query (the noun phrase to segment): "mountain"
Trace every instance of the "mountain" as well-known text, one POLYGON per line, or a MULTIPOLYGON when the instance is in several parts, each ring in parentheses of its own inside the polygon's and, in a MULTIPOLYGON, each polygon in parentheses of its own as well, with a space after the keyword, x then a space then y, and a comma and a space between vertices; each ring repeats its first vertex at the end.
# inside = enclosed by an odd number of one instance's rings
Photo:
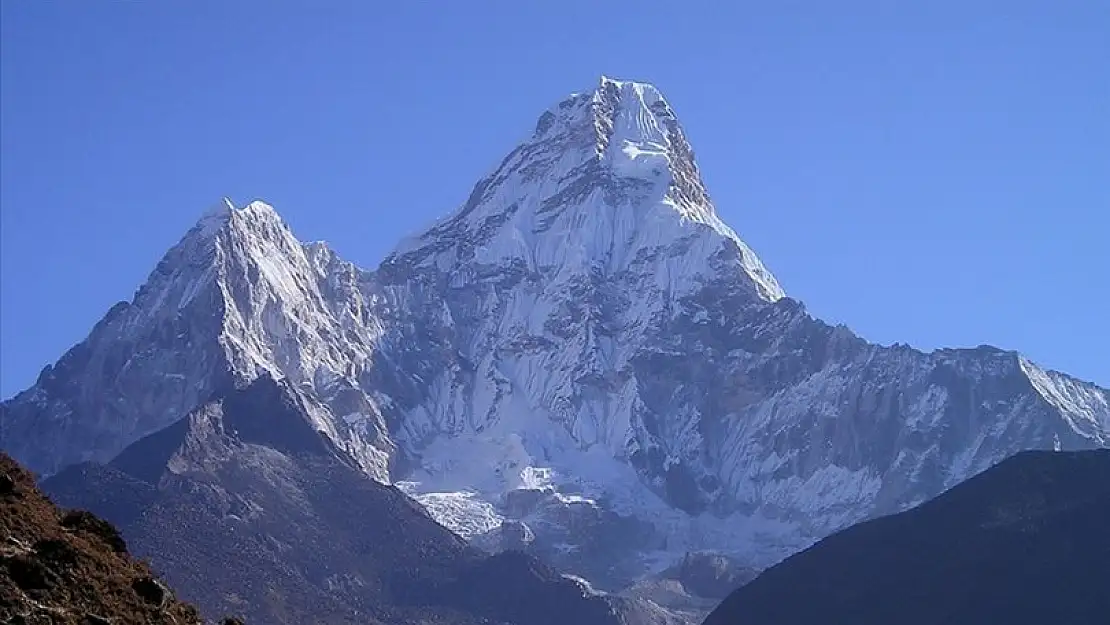
MULTIPOLYGON (((0 529, 5 537, 0 549, 0 620, 13 625, 47 623, 92 625, 117 624, 177 623, 181 625, 201 625, 202 621, 195 608, 178 600, 164 583, 155 576, 147 565, 133 558, 116 528, 84 510, 60 510, 39 491, 31 474, 6 454, 0 454, 0 529)), ((229 618, 224 625, 232 625, 236 622, 229 618)))
POLYGON ((107 463, 137 441, 172 426, 222 388, 244 386, 265 376, 283 380, 304 399, 305 420, 363 474, 417 498, 435 519, 485 551, 525 550, 606 590, 618 590, 666 571, 691 553, 714 552, 734 558, 741 568, 762 568, 853 522, 910 508, 1022 449, 1086 449, 1110 445, 1110 391, 1039 367, 1016 353, 988 347, 921 352, 902 345, 878 346, 814 318, 784 291, 753 251, 717 215, 684 132, 667 100, 651 85, 603 78, 592 90, 568 97, 541 115, 533 132, 478 184, 458 211, 404 242, 374 271, 359 269, 322 243, 300 243, 269 205, 218 205, 170 250, 132 300, 115 305, 83 341, 42 372, 34 386, 0 405, 0 446, 45 475, 85 462, 107 463))
POLYGON ((355 362, 367 359, 378 324, 364 315, 364 296, 356 289, 359 271, 333 256, 324 245, 302 246, 272 209, 257 201, 240 210, 226 202, 209 211, 161 261, 130 302, 119 302, 94 328, 87 339, 67 352, 57 364, 42 371, 35 386, 5 404, 0 420, 2 445, 35 470, 49 475, 77 462, 109 460, 130 444, 173 423, 205 401, 216 389, 267 374, 285 377, 331 403, 339 416, 314 412, 315 425, 353 456, 367 474, 387 482, 384 454, 376 449, 393 450, 374 407, 348 379, 355 362))
POLYGON ((728 597, 705 621, 705 625, 777 624, 782 625, 821 623, 863 625, 896 623, 908 625, 1004 623, 1015 625, 1061 623, 1081 625, 1105 623, 1110 610, 1110 537, 1105 528, 1110 515, 1110 449, 1080 452, 1022 452, 912 510, 855 525, 776 565, 728 597))
POLYGON ((651 604, 604 596, 520 553, 485 556, 429 517, 421 506, 396 489, 370 479, 353 459, 311 426, 305 397, 287 382, 263 375, 244 387, 223 389, 182 420, 129 446, 109 464, 75 464, 47 480, 45 486, 61 503, 97 509, 121 529, 136 550, 149 554, 172 585, 210 614, 237 613, 256 623, 451 624, 557 625, 568 621, 592 625, 665 624, 672 622, 651 604))

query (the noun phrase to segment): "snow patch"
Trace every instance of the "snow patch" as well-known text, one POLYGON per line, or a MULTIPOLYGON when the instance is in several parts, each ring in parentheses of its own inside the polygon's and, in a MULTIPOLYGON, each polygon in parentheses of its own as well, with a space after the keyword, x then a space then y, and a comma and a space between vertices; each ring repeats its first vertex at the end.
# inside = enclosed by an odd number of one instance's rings
POLYGON ((420 483, 403 481, 395 484, 401 490, 424 506, 433 519, 465 539, 469 540, 500 527, 504 520, 492 504, 479 498, 476 493, 463 491, 455 492, 419 492, 420 483))

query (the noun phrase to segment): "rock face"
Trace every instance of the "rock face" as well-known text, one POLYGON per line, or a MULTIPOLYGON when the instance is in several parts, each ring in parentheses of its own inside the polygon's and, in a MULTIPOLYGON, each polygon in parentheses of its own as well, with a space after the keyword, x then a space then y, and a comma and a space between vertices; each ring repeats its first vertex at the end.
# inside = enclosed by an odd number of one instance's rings
POLYGON ((909 625, 1003 623, 1018 625, 1047 623, 1102 624, 1110 613, 1110 537, 1105 528, 1110 515, 1110 449, 1081 452, 1022 452, 913 510, 855 525, 776 565, 731 595, 705 620, 705 625, 848 623, 863 625, 897 623, 909 625))
POLYGON ((0 454, 0 532, 4 535, 0 549, 0 621, 12 624, 132 624, 177 623, 181 625, 202 625, 196 609, 177 600, 169 589, 156 579, 146 565, 132 558, 115 527, 84 510, 59 510, 36 488, 33 477, 6 454, 0 454))
POLYGON ((262 203, 213 209, 166 256, 131 302, 115 306, 85 340, 0 409, 0 445, 37 470, 50 474, 84 461, 103 462, 203 405, 215 390, 269 376, 285 380, 305 398, 309 423, 366 475, 418 498, 438 521, 480 546, 525 548, 606 589, 616 589, 677 562, 689 551, 717 551, 741 558, 746 566, 765 566, 850 523, 916 505, 1021 449, 1080 449, 1110 445, 1109 391, 1039 367, 1016 354, 988 347, 923 353, 904 346, 880 347, 809 316, 716 213, 676 114, 653 86, 604 78, 593 90, 567 98, 543 114, 532 134, 479 183, 461 209, 399 247, 373 272, 346 263, 323 243, 300 244, 271 208, 262 203))
MULTIPOLYGON (((172 584, 211 615, 231 612, 257 623, 452 624, 556 625, 561 623, 669 625, 664 611, 646 602, 625 600, 592 593, 526 555, 485 556, 429 517, 421 506, 396 489, 368 478, 356 460, 311 426, 306 398, 289 383, 263 375, 243 388, 224 388, 182 420, 129 446, 108 465, 85 463, 70 467, 46 481, 46 488, 62 502, 100 510, 123 531, 137 551, 148 554, 172 584)), ((166 587, 149 579, 134 582, 134 591, 152 605, 166 601, 166 587)))

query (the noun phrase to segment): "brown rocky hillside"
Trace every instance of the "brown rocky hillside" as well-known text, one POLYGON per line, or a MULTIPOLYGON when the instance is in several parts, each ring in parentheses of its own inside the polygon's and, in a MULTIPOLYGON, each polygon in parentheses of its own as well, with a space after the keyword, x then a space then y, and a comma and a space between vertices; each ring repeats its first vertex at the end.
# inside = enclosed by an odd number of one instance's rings
POLYGON ((155 576, 147 565, 129 555, 125 542, 113 526, 87 511, 60 509, 38 490, 32 475, 6 454, 0 453, 0 623, 35 625, 190 625, 203 623, 195 607, 177 600, 167 586, 155 576))

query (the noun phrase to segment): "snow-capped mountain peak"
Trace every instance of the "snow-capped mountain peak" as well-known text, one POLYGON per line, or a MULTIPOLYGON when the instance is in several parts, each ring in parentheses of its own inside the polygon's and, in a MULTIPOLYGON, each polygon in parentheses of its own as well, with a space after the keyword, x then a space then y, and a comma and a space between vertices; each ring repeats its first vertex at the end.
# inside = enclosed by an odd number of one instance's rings
POLYGON ((0 445, 39 472, 50 473, 81 460, 108 460, 131 443, 180 419, 221 389, 271 375, 303 395, 304 417, 362 471, 383 482, 398 481, 451 529, 486 544, 529 548, 590 579, 618 585, 694 550, 726 551, 762 565, 850 522, 915 504, 1022 448, 1105 446, 1110 439, 1110 393, 991 348, 923 353, 902 346, 880 347, 812 318, 784 292, 752 251, 716 214, 682 126, 657 89, 643 83, 602 78, 590 92, 570 96, 542 114, 531 136, 510 152, 452 215, 399 246, 376 271, 359 270, 322 243, 302 244, 266 203, 218 204, 168 252, 130 302, 120 303, 30 389, 0 406, 0 445))
POLYGON ((226 199, 204 213, 182 239, 168 251, 130 301, 116 304, 83 342, 70 350, 56 365, 43 371, 36 385, 5 404, 0 419, 0 432, 7 446, 38 472, 49 474, 77 461, 108 459, 133 442, 174 422, 180 415, 225 386, 246 384, 264 374, 286 379, 310 392, 313 423, 353 456, 368 474, 388 482, 385 453, 392 449, 378 410, 352 379, 370 352, 380 325, 368 316, 367 299, 358 286, 362 272, 320 245, 302 246, 272 206, 257 200, 238 208, 226 199), (341 394, 341 420, 328 402, 341 394))
POLYGON ((456 261, 502 264, 517 261, 530 270, 542 272, 560 268, 576 273, 598 270, 610 274, 644 262, 667 265, 656 274, 669 277, 665 289, 688 291, 694 281, 724 271, 744 275, 754 296, 771 302, 784 296, 781 287, 752 250, 718 217, 701 178, 690 146, 674 112, 656 88, 645 83, 604 78, 594 90, 570 96, 541 115, 532 137, 510 152, 493 173, 479 182, 462 208, 423 234, 402 244, 389 262, 423 263, 434 257, 441 264, 456 261), (453 259, 436 252, 445 248, 455 250, 453 259))
POLYGON ((193 228, 187 233, 186 238, 191 234, 200 233, 210 236, 215 234, 232 223, 233 218, 239 223, 249 223, 253 221, 264 221, 284 226, 283 221, 272 206, 260 200, 255 200, 241 207, 237 207, 230 198, 225 197, 215 203, 207 210, 203 212, 193 228))
POLYGON ((220 201, 210 206, 201 216, 197 225, 206 225, 217 228, 225 222, 227 218, 236 208, 232 200, 227 197, 223 197, 220 201))

